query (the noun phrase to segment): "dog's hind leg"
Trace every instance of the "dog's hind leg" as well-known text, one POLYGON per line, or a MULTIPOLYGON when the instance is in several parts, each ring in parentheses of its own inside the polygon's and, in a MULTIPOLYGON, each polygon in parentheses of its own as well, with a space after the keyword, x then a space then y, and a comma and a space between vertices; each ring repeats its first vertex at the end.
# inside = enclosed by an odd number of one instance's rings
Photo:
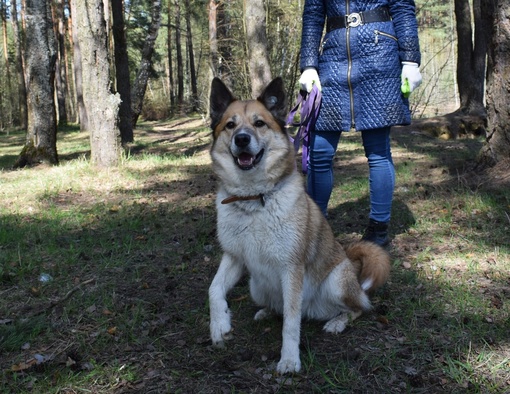
POLYGON ((323 330, 330 333, 340 333, 344 331, 348 323, 354 320, 359 317, 363 313, 360 311, 354 312, 343 313, 336 317, 330 320, 324 325, 323 330))
POLYGON ((243 266, 235 261, 231 256, 225 253, 222 258, 220 265, 209 289, 210 325, 210 332, 213 346, 218 347, 224 347, 224 341, 231 339, 231 314, 226 299, 227 294, 241 278, 244 270, 243 266))

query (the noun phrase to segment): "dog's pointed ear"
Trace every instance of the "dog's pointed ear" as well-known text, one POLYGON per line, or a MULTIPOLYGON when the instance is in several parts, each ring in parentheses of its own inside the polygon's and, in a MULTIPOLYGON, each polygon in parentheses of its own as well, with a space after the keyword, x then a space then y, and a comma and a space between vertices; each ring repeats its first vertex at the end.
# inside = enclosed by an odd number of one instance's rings
POLYGON ((258 101, 262 102, 265 106, 273 115, 281 123, 285 124, 287 113, 287 104, 283 80, 281 77, 277 77, 268 85, 262 93, 257 99, 258 101))
POLYGON ((211 87, 210 102, 210 106, 211 128, 214 130, 227 108, 232 102, 236 100, 231 92, 223 82, 219 78, 215 77, 212 81, 211 87))

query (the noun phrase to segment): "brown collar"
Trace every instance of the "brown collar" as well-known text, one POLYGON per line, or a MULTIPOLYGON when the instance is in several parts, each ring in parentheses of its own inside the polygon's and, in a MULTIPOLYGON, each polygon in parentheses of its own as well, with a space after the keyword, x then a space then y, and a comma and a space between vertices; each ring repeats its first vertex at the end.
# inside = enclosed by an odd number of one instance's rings
POLYGON ((221 201, 221 204, 227 204, 238 201, 260 200, 262 206, 265 206, 265 202, 263 193, 258 195, 252 196, 232 196, 228 197, 221 201))

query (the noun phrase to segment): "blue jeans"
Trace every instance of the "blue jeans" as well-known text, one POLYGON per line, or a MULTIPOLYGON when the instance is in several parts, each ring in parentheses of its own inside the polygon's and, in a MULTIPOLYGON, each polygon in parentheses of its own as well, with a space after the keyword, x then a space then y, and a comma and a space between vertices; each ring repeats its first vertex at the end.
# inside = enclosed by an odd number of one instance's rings
MULTIPOLYGON (((395 171, 391 155, 390 140, 390 127, 361 131, 365 155, 368 159, 369 169, 370 211, 369 217, 374 220, 386 223, 390 220, 395 180, 395 171)), ((311 139, 308 166, 307 192, 319 206, 325 216, 327 212, 327 207, 333 186, 333 161, 341 134, 340 132, 314 132, 311 139)))

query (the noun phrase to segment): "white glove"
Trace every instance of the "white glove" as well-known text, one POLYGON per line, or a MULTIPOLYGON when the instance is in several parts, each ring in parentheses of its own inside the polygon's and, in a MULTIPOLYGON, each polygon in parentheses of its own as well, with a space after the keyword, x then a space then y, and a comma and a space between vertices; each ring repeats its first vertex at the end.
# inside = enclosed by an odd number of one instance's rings
POLYGON ((306 90, 308 93, 311 92, 314 83, 315 83, 320 92, 321 90, 321 86, 318 74, 315 68, 311 67, 308 67, 303 71, 299 80, 300 86, 301 86, 301 90, 306 90))
POLYGON ((404 61, 402 64, 402 72, 401 76, 402 84, 402 92, 405 94, 409 94, 413 91, 418 87, 419 87, 422 81, 422 77, 417 63, 404 61))

